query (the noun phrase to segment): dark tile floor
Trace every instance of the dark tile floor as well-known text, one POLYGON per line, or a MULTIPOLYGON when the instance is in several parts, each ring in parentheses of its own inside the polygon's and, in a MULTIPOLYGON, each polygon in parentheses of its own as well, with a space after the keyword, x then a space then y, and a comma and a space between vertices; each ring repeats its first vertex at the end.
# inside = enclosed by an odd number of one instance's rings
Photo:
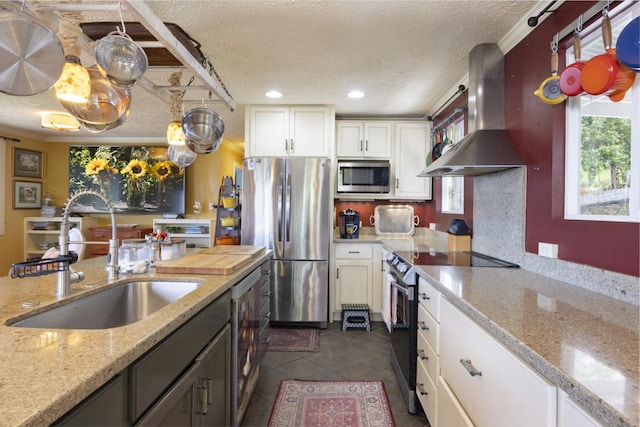
POLYGON ((341 331, 339 322, 332 322, 328 328, 320 330, 320 343, 318 352, 267 352, 262 362, 259 381, 242 423, 242 427, 259 427, 267 425, 272 406, 282 379, 343 380, 382 380, 386 388, 394 418, 397 427, 428 426, 425 414, 413 415, 409 414, 399 389, 390 361, 390 349, 389 334, 383 322, 372 322, 371 332, 361 329, 348 329, 345 333, 341 331))

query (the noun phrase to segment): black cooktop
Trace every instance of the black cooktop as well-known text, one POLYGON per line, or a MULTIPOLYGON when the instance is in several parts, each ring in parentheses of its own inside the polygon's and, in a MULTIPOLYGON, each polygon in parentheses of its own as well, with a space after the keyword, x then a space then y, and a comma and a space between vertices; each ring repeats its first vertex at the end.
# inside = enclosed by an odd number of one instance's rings
POLYGON ((410 251, 399 251, 394 253, 407 262, 413 265, 432 265, 455 266, 486 267, 519 268, 518 265, 506 261, 473 251, 441 252, 428 251, 430 252, 410 251))

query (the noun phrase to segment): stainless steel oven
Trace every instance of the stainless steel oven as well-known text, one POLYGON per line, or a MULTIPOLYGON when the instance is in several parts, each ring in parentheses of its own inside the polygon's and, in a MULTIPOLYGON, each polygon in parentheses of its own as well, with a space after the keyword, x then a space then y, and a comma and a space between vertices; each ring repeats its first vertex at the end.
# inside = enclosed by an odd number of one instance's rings
POLYGON ((388 325, 391 337, 391 363, 397 378, 400 390, 407 406, 409 413, 417 413, 416 381, 417 325, 417 311, 418 307, 417 298, 416 280, 414 268, 407 262, 401 259, 398 255, 391 253, 386 260, 388 267, 387 285, 390 296, 390 316, 388 325))

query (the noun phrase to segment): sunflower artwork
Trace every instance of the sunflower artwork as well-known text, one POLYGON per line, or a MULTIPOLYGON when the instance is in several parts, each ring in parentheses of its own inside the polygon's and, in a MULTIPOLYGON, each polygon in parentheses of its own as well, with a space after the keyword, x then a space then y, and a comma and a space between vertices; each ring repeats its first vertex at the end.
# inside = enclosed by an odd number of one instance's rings
MULTIPOLYGON (((184 183, 184 169, 167 158, 167 148, 153 147, 70 147, 70 195, 81 190, 91 189, 99 192, 108 199, 119 213, 184 213, 185 188, 184 183)), ((98 199, 85 201, 84 197, 73 212, 103 212, 108 209, 98 199)))

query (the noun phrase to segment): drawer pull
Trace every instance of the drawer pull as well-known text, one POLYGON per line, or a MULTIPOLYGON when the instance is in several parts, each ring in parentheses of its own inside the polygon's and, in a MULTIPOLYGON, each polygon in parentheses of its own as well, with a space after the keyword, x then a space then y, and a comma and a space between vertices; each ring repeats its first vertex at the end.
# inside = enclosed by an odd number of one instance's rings
POLYGON ((199 387, 200 391, 200 410, 197 414, 207 415, 208 411, 208 407, 207 403, 208 397, 208 390, 207 385, 202 385, 199 387))
POLYGON ((358 254, 361 252, 357 251, 348 251, 349 254, 358 254))
POLYGON ((420 293, 419 296, 421 299, 426 300, 430 300, 430 297, 425 293, 420 293))
POLYGON ((417 351, 418 357, 422 360, 427 360, 430 358, 423 352, 425 351, 420 349, 417 351))
POLYGON ((460 359, 460 362, 469 373, 472 376, 482 376, 482 372, 477 370, 472 364, 471 360, 467 359, 460 359))
POLYGON ((415 385, 417 389, 421 396, 422 395, 428 395, 428 392, 424 390, 424 385, 420 383, 419 383, 415 385))
POLYGON ((418 322, 418 326, 421 330, 425 331, 429 331, 429 326, 428 328, 424 322, 418 322))

